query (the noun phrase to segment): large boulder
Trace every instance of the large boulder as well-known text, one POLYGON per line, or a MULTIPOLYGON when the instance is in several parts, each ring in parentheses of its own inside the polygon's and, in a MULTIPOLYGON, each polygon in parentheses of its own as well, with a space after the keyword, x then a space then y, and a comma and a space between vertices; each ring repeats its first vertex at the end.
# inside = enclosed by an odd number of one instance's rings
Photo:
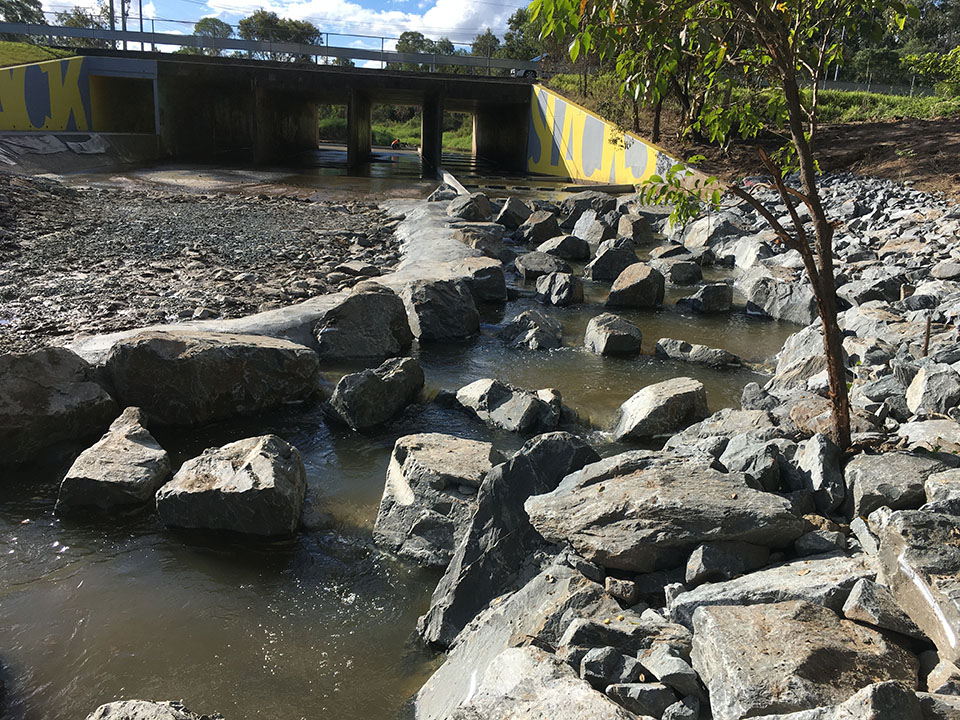
POLYGON ((315 323, 314 330, 319 346, 319 354, 322 361, 338 361, 358 359, 383 359, 403 354, 410 346, 413 339, 403 302, 392 290, 372 283, 363 283, 342 301, 324 313, 315 323))
POLYGON ((654 241, 653 230, 648 219, 641 215, 627 214, 620 217, 618 221, 617 230, 617 236, 630 239, 636 245, 648 245, 654 241))
POLYGON ((36 458, 44 448, 59 442, 83 439, 102 433, 119 412, 116 403, 93 378, 93 371, 88 363, 70 351, 62 348, 46 348, 27 354, 0 354, 0 465, 21 463, 36 458))
POLYGON ((213 720, 212 716, 202 715, 191 711, 179 702, 157 702, 142 700, 129 700, 113 702, 102 705, 89 715, 85 720, 213 720))
POLYGON ((675 433, 708 416, 706 390, 702 383, 690 377, 679 377, 643 388, 622 404, 613 433, 616 440, 645 438, 675 433))
POLYGON ((118 400, 125 406, 141 407, 151 420, 159 424, 189 426, 256 412, 266 407, 308 399, 315 393, 319 380, 319 362, 317 354, 309 348, 289 341, 254 335, 188 331, 147 331, 116 342, 106 361, 106 368, 118 400))
POLYGON ((772 269, 763 267, 756 267, 746 272, 736 280, 736 285, 747 300, 747 312, 765 315, 773 318, 805 325, 812 323, 817 317, 816 301, 807 279, 795 277, 793 273, 781 268, 772 269))
POLYGON ((655 345, 655 353, 657 357, 687 362, 697 363, 719 368, 726 367, 738 367, 743 364, 741 358, 726 350, 698 344, 692 344, 685 341, 671 338, 660 338, 655 345))
POLYGON ((572 273, 553 272, 537 278, 536 287, 537 296, 541 301, 554 306, 564 307, 569 305, 582 303, 584 299, 583 283, 572 273))
POLYGON ((912 414, 946 414, 948 410, 956 407, 960 401, 960 375, 951 365, 940 364, 921 367, 906 390, 906 404, 912 414))
POLYGON ((593 190, 585 190, 565 198, 560 205, 560 209, 565 217, 563 224, 564 227, 572 228, 585 212, 592 211, 599 217, 617 208, 617 199, 608 194, 593 190))
POLYGON ((517 229, 514 236, 517 241, 528 244, 538 245, 550 239, 562 234, 559 226, 554 215, 548 211, 538 210, 530 215, 517 229))
POLYGON ((611 224, 608 220, 609 216, 604 216, 592 210, 587 210, 580 217, 574 225, 572 232, 578 237, 582 238, 590 244, 595 246, 606 240, 614 238, 616 235, 615 218, 611 224))
POLYGON ((507 298, 506 280, 501 260, 486 257, 467 257, 451 265, 451 272, 456 276, 462 279, 473 296, 476 303, 492 303, 497 304, 505 302, 507 298))
POLYGON ((461 706, 449 715, 450 720, 540 720, 547 718, 564 718, 568 720, 633 720, 636 716, 581 680, 568 665, 549 653, 534 647, 519 647, 505 650, 492 661, 486 670, 483 681, 461 706))
POLYGON ((469 195, 461 195, 451 201, 447 208, 447 215, 454 218, 470 221, 486 221, 492 216, 492 207, 488 198, 483 193, 477 192, 469 195))
POLYGON ((604 244, 599 248, 596 256, 584 269, 584 274, 595 281, 612 282, 628 267, 638 262, 635 251, 618 246, 604 244))
POLYGON ((870 685, 857 692, 841 704, 785 714, 765 715, 754 720, 954 720, 958 717, 947 710, 942 714, 938 711, 946 706, 938 699, 944 697, 918 693, 903 683, 895 681, 887 681, 870 685), (929 703, 925 707, 924 700, 929 703))
POLYGON ((559 322, 537 310, 526 310, 517 315, 504 325, 500 332, 501 338, 512 347, 533 350, 546 350, 559 348, 562 344, 562 327, 559 322))
POLYGON ((432 597, 429 611, 420 621, 418 628, 422 637, 431 644, 448 647, 465 626, 495 597, 509 589, 515 583, 522 563, 544 543, 530 523, 523 504, 529 496, 553 491, 564 476, 600 459, 595 451, 580 439, 563 431, 541 434, 529 441, 508 461, 495 467, 487 473, 477 496, 476 510, 470 520, 469 525, 432 597))
POLYGON ((733 289, 729 284, 720 282, 708 284, 698 289, 694 295, 677 300, 677 305, 684 309, 688 309, 694 312, 706 314, 724 313, 731 311, 733 299, 733 289))
POLYGON ((584 240, 574 235, 562 235, 546 241, 536 248, 537 251, 555 256, 565 260, 585 260, 590 258, 590 247, 586 240, 584 240))
POLYGON ((411 330, 414 336, 422 342, 460 340, 467 339, 475 335, 479 330, 479 316, 473 296, 464 280, 440 280, 418 279, 405 284, 399 294, 406 308, 411 330))
POLYGON ((458 636, 456 644, 447 654, 444 662, 423 686, 414 700, 414 715, 419 720, 445 720, 482 685, 491 664, 499 654, 508 648, 533 644, 544 647, 555 647, 570 620, 582 614, 589 616, 596 614, 614 618, 620 610, 616 602, 605 593, 603 587, 563 564, 555 563, 542 571, 518 590, 485 610, 458 636))
POLYGON ((793 514, 787 499, 749 488, 743 475, 722 473, 694 461, 638 451, 602 460, 566 477, 553 492, 528 498, 525 507, 533 526, 549 541, 569 544, 585 558, 611 568, 642 573, 682 564, 688 554, 705 541, 741 541, 769 547, 785 547, 803 532, 803 522, 793 514))
POLYGON ((876 563, 864 556, 848 557, 841 555, 827 555, 792 561, 751 573, 727 581, 704 584, 692 590, 678 594, 669 602, 669 614, 673 620, 690 627, 695 612, 698 607, 720 605, 754 605, 798 600, 821 605, 839 613, 856 583, 862 579, 873 580, 877 573, 876 563))
POLYGON ((514 261, 515 267, 525 281, 532 281, 542 276, 554 273, 572 273, 571 268, 564 260, 553 255, 538 251, 535 251, 518 256, 514 261))
POLYGON ((156 493, 157 510, 162 522, 169 527, 193 529, 223 530, 246 534, 268 536, 289 535, 298 528, 306 490, 305 469, 298 450, 274 434, 240 440, 221 447, 207 450, 203 454, 184 463, 171 480, 156 493))
POLYGON ((61 483, 56 508, 57 515, 92 509, 107 512, 144 504, 153 499, 156 492, 171 476, 171 467, 168 455, 144 426, 145 419, 141 409, 132 407, 126 409, 97 443, 83 452, 72 465, 61 483))
POLYGON ((504 204, 495 221, 510 230, 514 230, 521 226, 532 214, 529 207, 516 197, 508 197, 504 204))
POLYGON ((848 503, 847 508, 851 517, 866 516, 883 505, 895 510, 916 508, 923 504, 926 498, 924 486, 927 478, 948 468, 937 458, 902 452, 889 452, 876 455, 861 454, 856 456, 845 466, 844 473, 848 503))
POLYGON ((913 621, 937 646, 940 659, 956 664, 960 659, 960 534, 957 516, 916 510, 904 510, 893 513, 880 532, 880 556, 883 578, 901 607, 913 621))
POLYGON ((475 441, 437 433, 426 433, 401 437, 396 441, 387 472, 384 490, 374 528, 374 539, 377 544, 399 555, 424 565, 441 567, 447 564, 464 533, 476 505, 476 493, 486 473, 503 458, 490 443, 475 441))
POLYGON ((413 358, 397 358, 386 361, 377 368, 345 375, 338 381, 330 400, 330 408, 337 419, 354 429, 363 429, 382 424, 396 415, 416 397, 424 385, 424 373, 418 361, 413 358))
POLYGON ((456 394, 456 399, 459 404, 489 425, 513 432, 545 432, 555 429, 559 423, 562 410, 561 395, 556 390, 544 389, 535 392, 514 388, 497 380, 488 378, 475 381, 459 389, 456 394))
POLYGON ((650 308, 662 304, 664 295, 664 277, 659 271, 643 263, 634 263, 626 268, 618 275, 611 288, 606 304, 609 307, 650 308))
POLYGON ((637 355, 641 349, 642 333, 639 328, 618 316, 611 313, 603 313, 589 320, 585 333, 584 344, 587 349, 595 353, 603 355, 637 355))
POLYGON ((819 433, 799 444, 794 460, 799 473, 801 487, 794 489, 805 489, 813 493, 813 498, 817 508, 824 515, 831 513, 841 505, 845 496, 845 487, 843 475, 840 467, 841 451, 828 436, 819 433))
POLYGON ((672 285, 681 286, 695 285, 701 282, 703 278, 700 265, 684 257, 677 258, 667 258, 652 260, 651 264, 662 274, 666 281, 672 285))
POLYGON ((863 687, 879 681, 892 680, 905 683, 910 689, 916 686, 918 663, 913 655, 877 631, 840 618, 831 610, 818 605, 793 601, 744 607, 701 607, 694 614, 693 666, 708 687, 712 714, 714 720, 733 720, 766 714, 793 712, 841 703, 863 687))

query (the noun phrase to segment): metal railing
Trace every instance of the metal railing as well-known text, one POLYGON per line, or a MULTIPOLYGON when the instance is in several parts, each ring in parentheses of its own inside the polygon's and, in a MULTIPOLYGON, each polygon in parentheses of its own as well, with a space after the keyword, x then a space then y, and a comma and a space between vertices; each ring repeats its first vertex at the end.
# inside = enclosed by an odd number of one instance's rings
POLYGON ((55 26, 49 25, 0 22, 0 33, 50 38, 51 45, 54 38, 83 38, 115 43, 124 41, 146 45, 165 45, 216 50, 233 50, 277 56, 282 55, 378 61, 385 65, 389 63, 412 64, 432 67, 450 66, 492 69, 538 70, 539 64, 532 61, 464 55, 447 55, 399 52, 382 49, 349 48, 293 43, 269 42, 193 35, 55 26))

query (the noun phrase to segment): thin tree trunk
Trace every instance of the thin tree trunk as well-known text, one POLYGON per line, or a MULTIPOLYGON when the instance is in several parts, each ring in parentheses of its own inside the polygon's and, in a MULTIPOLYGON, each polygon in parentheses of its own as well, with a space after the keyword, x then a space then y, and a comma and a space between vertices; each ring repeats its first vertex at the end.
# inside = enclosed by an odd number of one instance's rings
POLYGON ((652 133, 652 142, 659 142, 661 134, 661 114, 663 102, 662 96, 656 103, 654 107, 654 113, 652 133))

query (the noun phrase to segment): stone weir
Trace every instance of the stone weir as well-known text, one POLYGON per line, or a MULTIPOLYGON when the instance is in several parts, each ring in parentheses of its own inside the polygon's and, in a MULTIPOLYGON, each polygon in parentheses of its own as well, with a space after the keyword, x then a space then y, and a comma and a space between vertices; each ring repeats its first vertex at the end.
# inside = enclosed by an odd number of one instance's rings
MULTIPOLYGON (((583 285, 569 262, 589 261, 584 271, 596 283, 610 282, 607 309, 587 327, 584 352, 638 353, 643 334, 615 312, 661 305, 665 286, 691 286, 683 312, 730 313, 735 294, 728 283, 702 283, 703 267, 732 267, 747 312, 799 323, 765 385, 747 385, 740 406, 709 414, 702 384, 685 376, 641 389, 623 405, 609 437, 621 443, 596 452, 576 429, 556 390, 525 391, 485 377, 442 397, 488 425, 530 438, 508 458, 488 444, 434 432, 400 437, 393 449, 373 535, 378 546, 404 559, 445 570, 416 632, 447 657, 405 709, 416 720, 619 719, 922 720, 960 717, 960 343, 955 322, 960 313, 960 211, 957 206, 890 183, 839 176, 822 180, 827 214, 837 219, 837 282, 853 412, 854 447, 843 453, 827 437, 830 421, 818 322, 798 257, 775 243, 751 208, 736 207, 674 229, 660 211, 594 192, 579 193, 558 205, 436 191, 430 203, 390 208, 403 219, 404 260, 395 272, 343 292, 239 320, 184 323, 79 340, 67 348, 0 358, 0 440, 9 462, 35 458, 46 445, 109 428, 102 439, 79 456, 63 481, 58 513, 95 504, 100 512, 153 500, 165 525, 272 535, 295 533, 304 496, 304 466, 296 449, 273 435, 247 438, 186 461, 175 475, 148 424, 190 425, 314 396, 321 363, 363 359, 378 367, 343 377, 329 400, 331 414, 355 428, 371 427, 398 412, 424 384, 417 360, 403 357, 415 338, 424 346, 467 338, 479 330, 478 303, 504 301, 504 264, 535 284, 542 303, 561 306, 583 302, 583 285), (659 451, 629 447, 629 443, 663 442, 659 451)), ((561 342, 546 313, 527 311, 503 326, 504 341, 533 351, 561 342)), ((177 704, 128 701, 101 706, 90 718, 188 720, 198 716, 177 704)), ((731 359, 679 339, 662 338, 656 352, 674 360, 730 365, 731 359)), ((774 214, 787 212, 774 195, 759 193, 774 214)))

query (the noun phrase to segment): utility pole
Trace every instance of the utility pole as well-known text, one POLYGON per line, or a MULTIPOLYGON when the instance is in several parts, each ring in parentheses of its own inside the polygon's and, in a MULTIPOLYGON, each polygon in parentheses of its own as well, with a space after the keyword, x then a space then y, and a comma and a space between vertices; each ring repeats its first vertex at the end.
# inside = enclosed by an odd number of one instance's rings
MULTIPOLYGON (((128 0, 121 0, 121 27, 123 32, 126 33, 127 27, 127 4, 128 0)), ((127 41, 125 36, 123 42, 123 48, 125 52, 127 49, 127 41)))
MULTIPOLYGON (((116 31, 116 17, 114 0, 109 0, 110 26, 111 31, 116 31)), ((114 49, 116 49, 116 41, 114 39, 112 43, 114 49)))
POLYGON ((141 35, 141 52, 145 51, 144 44, 142 39, 142 35, 144 31, 143 16, 143 0, 139 0, 139 28, 141 35))

